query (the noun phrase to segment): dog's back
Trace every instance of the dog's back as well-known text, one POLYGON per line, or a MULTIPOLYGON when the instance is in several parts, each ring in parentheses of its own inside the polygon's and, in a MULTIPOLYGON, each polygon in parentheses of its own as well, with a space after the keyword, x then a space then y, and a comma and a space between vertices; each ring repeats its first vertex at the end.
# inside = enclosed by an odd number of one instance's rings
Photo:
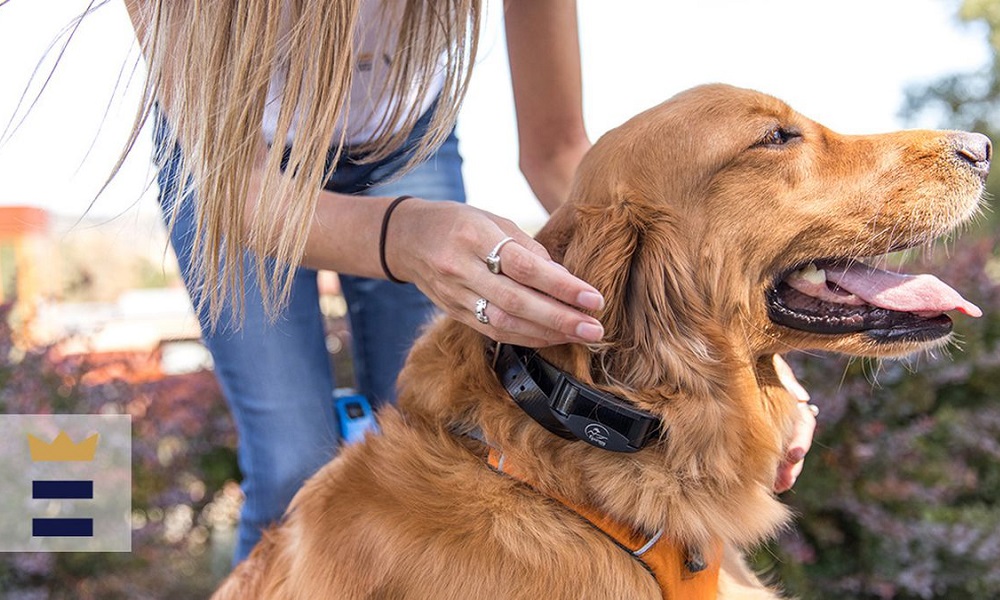
POLYGON ((484 467, 474 440, 463 440, 448 432, 405 421, 397 410, 387 409, 380 418, 382 433, 357 447, 350 448, 311 479, 297 495, 282 526, 271 531, 215 594, 216 600, 254 598, 383 598, 387 599, 500 598, 602 599, 607 598, 660 599, 660 591, 642 565, 614 546, 613 542, 559 505, 517 481, 484 467))

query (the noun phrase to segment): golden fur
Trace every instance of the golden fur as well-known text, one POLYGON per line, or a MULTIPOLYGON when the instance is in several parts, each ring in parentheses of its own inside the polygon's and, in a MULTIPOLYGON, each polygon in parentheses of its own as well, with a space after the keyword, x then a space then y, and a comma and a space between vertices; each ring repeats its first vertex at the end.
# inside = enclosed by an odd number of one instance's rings
POLYGON ((215 598, 651 599, 662 597, 648 573, 610 541, 537 492, 484 466, 478 443, 454 432, 479 428, 490 443, 499 445, 542 492, 594 506, 642 531, 658 530, 689 547, 703 547, 718 539, 726 544, 719 598, 775 598, 743 564, 738 552, 773 535, 789 516, 772 491, 776 469, 792 428, 795 402, 778 383, 771 355, 795 349, 827 349, 856 355, 899 356, 927 346, 916 342, 876 343, 862 334, 816 336, 775 325, 768 319, 763 294, 781 273, 814 257, 865 256, 928 241, 947 232, 976 212, 983 181, 955 156, 954 132, 909 131, 875 136, 841 136, 800 115, 775 98, 747 90, 714 84, 690 90, 640 115, 603 137, 582 162, 571 199, 538 235, 555 259, 603 292, 608 304, 598 316, 608 332, 601 346, 566 345, 542 350, 543 357, 579 378, 661 416, 670 436, 635 454, 614 454, 550 435, 516 407, 491 370, 485 354, 490 341, 460 323, 442 319, 419 339, 401 376, 399 409, 381 412, 381 434, 346 450, 303 486, 281 526, 274 528, 222 586, 215 598), (777 128, 801 132, 795 144, 764 146, 757 143, 777 128))

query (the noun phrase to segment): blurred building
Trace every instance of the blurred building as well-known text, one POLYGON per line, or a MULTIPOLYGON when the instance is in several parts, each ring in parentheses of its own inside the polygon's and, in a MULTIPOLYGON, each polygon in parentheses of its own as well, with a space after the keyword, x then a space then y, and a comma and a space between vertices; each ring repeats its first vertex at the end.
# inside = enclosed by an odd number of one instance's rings
MULTIPOLYGON (((19 345, 51 348, 63 359, 101 366, 97 379, 127 372, 141 379, 186 373, 212 368, 211 357, 200 341, 200 327, 180 278, 173 252, 168 248, 167 234, 158 214, 136 210, 112 219, 55 215, 36 207, 0 205, 0 303, 16 302, 12 323, 19 345)), ((353 384, 345 305, 335 273, 320 272, 321 309, 327 320, 327 347, 336 366, 338 385, 353 384)))
POLYGON ((48 212, 40 208, 25 206, 0 206, 0 302, 10 302, 17 298, 37 298, 49 294, 56 279, 49 270, 51 266, 51 249, 49 245, 50 219, 48 212))
POLYGON ((119 222, 54 215, 41 208, 25 206, 0 206, 0 303, 16 302, 13 323, 19 345, 52 347, 63 359, 84 360, 91 364, 128 362, 149 376, 156 370, 165 374, 188 372, 212 367, 209 355, 200 344, 200 330, 186 292, 179 280, 172 253, 168 250, 165 232, 157 216, 138 213, 121 218, 119 222))

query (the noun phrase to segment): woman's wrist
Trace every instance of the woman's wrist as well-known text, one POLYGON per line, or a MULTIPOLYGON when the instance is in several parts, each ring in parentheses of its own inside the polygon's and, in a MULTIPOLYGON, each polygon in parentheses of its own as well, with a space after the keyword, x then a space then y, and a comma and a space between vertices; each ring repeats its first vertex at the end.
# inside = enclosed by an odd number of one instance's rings
MULTIPOLYGON (((396 204, 385 227, 383 247, 380 251, 386 269, 399 281, 419 284, 421 279, 421 270, 418 265, 424 252, 429 249, 427 240, 421 235, 427 228, 421 225, 422 214, 427 209, 433 209, 441 205, 452 204, 448 202, 430 202, 417 197, 407 197, 405 201, 393 200, 396 204)), ((392 281, 385 272, 382 276, 392 281)), ((431 243, 443 243, 442 239, 431 243)), ((441 216, 441 220, 449 217, 441 216)))
MULTIPOLYGON (((313 217, 301 266, 313 269, 329 270, 351 275, 373 278, 386 278, 380 259, 379 247, 381 226, 393 197, 360 197, 324 191, 321 195, 313 217)), ((386 260, 392 274, 402 281, 407 279, 397 271, 391 251, 395 243, 393 229, 399 219, 402 207, 414 199, 400 204, 392 211, 385 236, 386 260)))
POLYGON ((550 213, 566 201, 570 192, 577 167, 592 144, 584 134, 557 146, 544 150, 523 148, 521 152, 520 169, 535 195, 546 210, 550 213))
POLYGON ((380 229, 378 245, 379 259, 383 273, 390 282, 402 284, 407 282, 400 279, 394 275, 387 264, 386 251, 388 226, 390 222, 393 211, 403 202, 414 197, 407 195, 402 195, 393 200, 384 211, 380 229))

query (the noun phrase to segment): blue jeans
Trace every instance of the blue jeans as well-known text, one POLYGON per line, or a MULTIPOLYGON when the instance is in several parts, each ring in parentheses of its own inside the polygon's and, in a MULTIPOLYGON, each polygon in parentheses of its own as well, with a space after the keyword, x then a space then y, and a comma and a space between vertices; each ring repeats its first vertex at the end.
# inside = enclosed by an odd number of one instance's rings
MULTIPOLYGON (((336 454, 340 441, 332 397, 334 382, 319 305, 315 270, 297 269, 289 303, 276 322, 270 322, 264 312, 262 297, 249 256, 245 258, 245 311, 241 329, 232 327, 230 307, 224 309, 219 327, 213 332, 203 326, 203 338, 214 359, 216 375, 234 417, 239 436, 238 457, 245 499, 241 513, 234 564, 247 556, 266 527, 279 519, 303 482, 336 454)), ((353 363, 358 390, 369 398, 374 406, 395 401, 395 381, 414 338, 436 309, 413 284, 400 285, 381 280, 341 275, 340 281, 347 304, 352 338, 353 363)), ((424 199, 466 201, 457 140, 454 132, 434 155, 402 177, 383 184, 405 160, 405 156, 392 157, 350 181, 331 180, 325 188, 365 196, 413 195, 424 199)), ((192 298, 196 300, 188 278, 195 225, 194 193, 183 201, 170 239, 192 298)), ((178 184, 179 148, 166 151, 158 134, 160 202, 165 214, 178 184)), ((346 164, 339 179, 359 169, 356 165, 346 164)), ((375 250, 377 239, 357 240, 375 250)), ((419 123, 411 141, 421 134, 419 123)))

